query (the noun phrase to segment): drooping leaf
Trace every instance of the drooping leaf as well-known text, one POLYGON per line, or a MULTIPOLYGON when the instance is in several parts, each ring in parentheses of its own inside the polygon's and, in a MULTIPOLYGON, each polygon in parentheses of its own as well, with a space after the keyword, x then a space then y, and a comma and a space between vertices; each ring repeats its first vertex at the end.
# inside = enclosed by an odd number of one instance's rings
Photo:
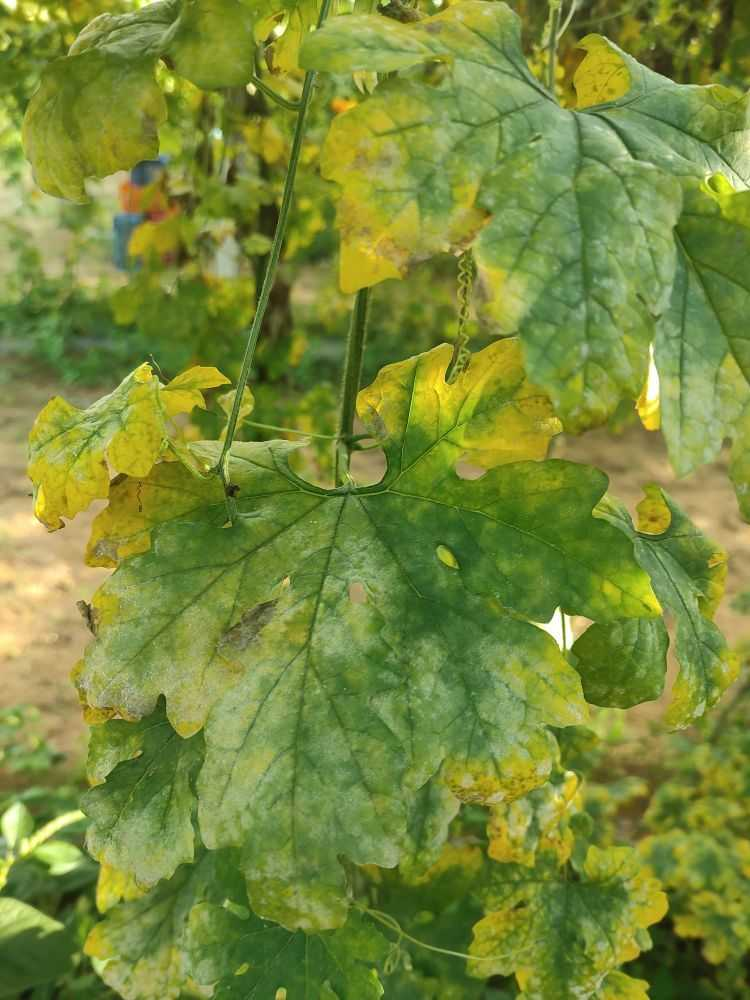
POLYGON ((90 747, 90 775, 103 782, 86 793, 82 800, 82 808, 91 821, 87 833, 87 848, 96 859, 132 876, 139 886, 148 886, 173 875, 180 864, 193 861, 195 844, 193 817, 195 806, 193 783, 203 755, 203 741, 200 734, 184 740, 174 732, 160 706, 154 714, 136 723, 114 720, 94 728, 94 738, 90 747), (113 761, 117 761, 111 770, 104 771, 113 761))
POLYGON ((625 709, 644 702, 657 699, 663 692, 667 666, 666 660, 669 638, 663 621, 659 619, 637 619, 613 624, 593 624, 576 640, 572 647, 573 663, 581 678, 584 693, 588 702, 595 705, 625 709))
POLYGON ((631 848, 612 848, 603 850, 590 846, 578 881, 565 876, 553 855, 540 855, 532 872, 526 867, 509 864, 493 867, 489 885, 483 892, 487 914, 475 927, 471 953, 476 959, 498 955, 496 960, 470 963, 470 972, 483 978, 493 974, 516 975, 523 1000, 569 1000, 594 996, 609 975, 623 963, 636 957, 649 941, 644 929, 661 919, 667 911, 667 899, 656 880, 645 874, 636 853, 631 848))
POLYGON ((738 662, 712 618, 723 591, 727 568, 726 554, 701 532, 669 496, 657 486, 649 486, 639 508, 638 531, 633 525, 627 512, 621 505, 607 499, 600 507, 601 516, 618 527, 633 540, 636 558, 650 576, 656 593, 663 606, 673 614, 676 622, 676 655, 681 668, 672 692, 672 700, 665 717, 667 724, 683 728, 698 719, 715 704, 737 675, 738 662))
POLYGON ((204 404, 199 389, 223 384, 229 381, 215 369, 192 369, 165 386, 160 383, 149 364, 143 364, 123 380, 119 387, 84 410, 73 406, 60 397, 54 397, 39 414, 30 433, 28 474, 35 486, 35 515, 51 530, 63 527, 63 517, 71 517, 88 507, 93 500, 108 497, 111 473, 124 473, 135 477, 147 475, 173 436, 167 418, 204 404))
POLYGON ((578 429, 605 420, 624 394, 636 399, 645 379, 654 318, 666 307, 675 270, 674 226, 681 210, 681 179, 722 171, 743 187, 750 179, 747 101, 720 87, 681 87, 637 64, 605 40, 592 35, 583 42, 589 52, 578 73, 582 109, 563 110, 527 70, 520 42, 520 22, 504 3, 464 2, 416 23, 398 24, 379 17, 339 17, 304 41, 303 63, 322 70, 391 72, 409 69, 408 75, 381 83, 374 95, 334 121, 323 154, 324 173, 340 185, 341 272, 343 288, 351 290, 404 274, 411 265, 439 252, 458 250, 473 242, 484 318, 505 332, 519 331, 532 379, 549 391, 567 427, 578 429), (439 61, 441 78, 414 68, 439 61), (606 95, 607 104, 588 107, 606 95))
MULTIPOLYGON (((24 147, 39 186, 47 193, 77 201, 86 201, 85 178, 106 176, 158 155, 158 130, 167 118, 166 102, 154 74, 160 58, 177 73, 206 90, 246 85, 253 74, 257 31, 264 20, 269 34, 276 25, 270 15, 297 7, 294 2, 247 3, 242 0, 157 0, 134 11, 121 14, 100 14, 78 35, 67 56, 48 65, 26 113, 23 130, 24 147)), ((294 45, 288 44, 289 64, 294 61, 294 45)))
POLYGON ((0 902, 0 997, 16 998, 33 987, 52 982, 72 969, 72 958, 76 948, 76 942, 63 924, 24 902, 10 897, 1 897, 0 902))
MULTIPOLYGON (((150 551, 126 560, 94 598, 99 629, 76 681, 87 704, 141 717, 164 695, 171 724, 185 737, 207 722, 205 763, 198 779, 200 829, 208 847, 245 844, 244 862, 255 910, 290 926, 323 928, 342 924, 347 911, 340 854, 359 864, 395 865, 405 847, 406 819, 415 793, 441 765, 447 786, 462 799, 489 802, 519 795, 545 781, 557 754, 546 725, 571 725, 585 718, 577 677, 548 636, 516 616, 547 620, 558 606, 602 620, 654 615, 659 609, 645 575, 633 561, 630 542, 591 513, 607 484, 596 471, 564 462, 511 462, 472 482, 458 477, 453 466, 467 452, 487 463, 522 454, 523 426, 529 427, 532 454, 539 454, 539 429, 549 424, 549 409, 519 378, 507 379, 507 358, 518 358, 518 344, 504 341, 479 354, 451 387, 443 381, 452 350, 447 345, 387 369, 360 397, 360 415, 384 441, 389 470, 379 486, 323 490, 300 481, 286 466, 287 443, 237 445, 230 470, 240 516, 231 528, 214 501, 157 518, 150 551), (494 435, 512 430, 513 447, 488 447, 490 424, 494 435), (489 392, 500 414, 491 422, 482 392, 489 392), (487 369, 504 372, 506 400, 487 369), (522 422, 519 415, 531 394, 536 401, 522 422)), ((209 466, 216 462, 216 447, 196 449, 209 466)), ((154 507, 158 493, 159 468, 152 473, 154 507)))
POLYGON ((744 516, 750 516, 748 457, 750 442, 745 414, 750 404, 750 352, 744 318, 750 309, 750 278, 745 265, 750 253, 750 191, 735 192, 719 174, 708 183, 687 187, 685 207, 678 228, 678 268, 670 304, 656 331, 655 359, 660 378, 661 423, 675 471, 682 476, 717 457, 725 438, 734 438, 732 473, 744 516))

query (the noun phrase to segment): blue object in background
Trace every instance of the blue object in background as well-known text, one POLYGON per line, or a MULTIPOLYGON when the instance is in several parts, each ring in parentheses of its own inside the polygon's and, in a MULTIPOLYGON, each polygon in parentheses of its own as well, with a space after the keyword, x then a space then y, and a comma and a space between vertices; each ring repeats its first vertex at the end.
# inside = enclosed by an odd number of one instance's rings
POLYGON ((154 160, 147 160, 141 161, 132 168, 130 175, 130 179, 133 184, 139 187, 145 187, 152 183, 157 177, 159 173, 163 171, 167 165, 169 160, 169 156, 163 155, 154 160))
POLYGON ((129 257, 128 248, 130 239, 135 229, 143 222, 145 217, 143 213, 118 213, 113 220, 113 262, 116 268, 125 271, 135 270, 139 266, 137 261, 129 257))

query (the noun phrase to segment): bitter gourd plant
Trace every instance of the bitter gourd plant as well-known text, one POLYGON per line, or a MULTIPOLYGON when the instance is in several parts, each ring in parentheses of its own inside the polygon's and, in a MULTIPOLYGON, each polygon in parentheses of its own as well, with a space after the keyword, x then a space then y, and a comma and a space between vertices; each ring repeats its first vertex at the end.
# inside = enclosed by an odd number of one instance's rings
MULTIPOLYGON (((24 140, 40 186, 52 194, 83 198, 84 182, 154 154, 165 107, 158 63, 206 88, 250 83, 271 94, 278 82, 257 75, 256 46, 267 43, 276 71, 304 76, 299 99, 278 98, 296 123, 276 234, 225 430, 219 441, 188 442, 176 421, 227 380, 214 368, 194 368, 166 382, 146 363, 85 411, 56 398, 41 412, 30 436, 30 470, 39 520, 53 530, 97 499, 108 501, 94 523, 86 561, 114 569, 87 609, 93 640, 73 674, 91 729, 88 847, 102 865, 99 898, 106 915, 86 943, 107 983, 125 997, 160 1000, 186 993, 227 998, 503 997, 539 1000, 642 998, 649 985, 619 968, 651 945, 647 928, 664 916, 667 898, 637 851, 599 842, 577 807, 578 787, 559 747, 587 718, 589 704, 628 707, 661 694, 671 627, 679 670, 666 723, 680 729, 703 717, 735 678, 736 662, 712 619, 723 589, 727 558, 657 485, 648 486, 634 522, 596 468, 546 457, 553 436, 601 425, 624 400, 638 400, 653 352, 661 380, 661 426, 678 473, 713 459, 728 436, 740 507, 748 513, 750 361, 745 323, 750 306, 750 133, 747 98, 718 86, 679 86, 645 68, 602 37, 588 36, 576 78, 578 107, 563 108, 547 85, 526 68, 517 16, 502 1, 462 0, 433 15, 414 7, 331 16, 330 0, 161 0, 128 14, 98 17, 48 70, 28 110, 24 140), (237 426, 252 403, 246 389, 283 242, 316 74, 356 74, 370 92, 332 122, 321 169, 338 190, 342 288, 356 294, 347 348, 333 485, 322 488, 292 470, 290 441, 236 442, 237 426), (461 256, 464 300, 473 281, 477 314, 499 338, 473 354, 444 345, 383 367, 369 388, 359 388, 371 287, 446 251, 461 256), (383 448, 387 467, 380 483, 360 485, 351 471, 356 409, 364 433, 383 448), (558 610, 592 622, 569 651, 539 627, 558 610), (467 479, 465 460, 484 472, 467 479)), ((548 45, 553 56, 561 5, 552 2, 548 45)))

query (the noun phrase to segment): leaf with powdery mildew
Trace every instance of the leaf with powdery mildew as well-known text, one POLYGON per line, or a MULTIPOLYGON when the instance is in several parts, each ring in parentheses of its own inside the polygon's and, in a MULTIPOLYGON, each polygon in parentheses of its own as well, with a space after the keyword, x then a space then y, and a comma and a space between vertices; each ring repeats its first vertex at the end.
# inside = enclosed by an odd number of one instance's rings
POLYGON ((481 316, 498 331, 521 335, 531 379, 549 392, 568 429, 577 430, 605 421, 624 395, 636 399, 645 380, 655 320, 666 308, 675 272, 676 250, 672 232, 682 208, 681 181, 723 169, 736 185, 750 181, 748 101, 720 87, 681 87, 641 66, 597 35, 583 40, 587 53, 575 79, 582 99, 578 110, 563 109, 529 72, 522 53, 519 19, 502 3, 464 2, 415 23, 400 24, 375 16, 335 18, 303 43, 303 63, 321 71, 405 72, 382 82, 372 96, 333 122, 322 156, 323 173, 340 185, 341 280, 348 291, 405 274, 413 264, 444 251, 458 252, 473 243, 481 316), (438 61, 440 81, 429 70, 438 61))
MULTIPOLYGON (((513 462, 490 470, 478 481, 461 480, 452 466, 468 451, 505 457, 507 450, 487 448, 488 418, 480 386, 501 406, 492 433, 519 436, 519 379, 511 379, 504 390, 487 373, 487 359, 518 356, 512 341, 476 356, 450 388, 443 379, 452 353, 448 345, 386 369, 360 397, 360 413, 382 436, 389 468, 381 485, 324 490, 299 481, 285 462, 291 446, 280 442, 236 445, 229 468, 239 516, 230 528, 216 496, 186 509, 180 498, 169 522, 170 490, 180 490, 171 470, 162 523, 151 531, 151 550, 126 560, 94 598, 98 634, 76 679, 85 703, 136 718, 151 712, 162 694, 174 729, 188 737, 206 723, 207 756, 198 780, 200 836, 209 847, 244 844, 244 864, 256 910, 290 926, 323 928, 343 923, 347 908, 341 854, 360 864, 395 865, 407 849, 407 820, 416 791, 444 764, 442 775, 450 790, 464 800, 490 802, 522 794, 545 781, 557 757, 547 725, 575 725, 586 716, 576 676, 548 635, 505 610, 537 620, 547 620, 558 606, 605 620, 657 614, 658 604, 626 538, 590 513, 606 488, 605 476, 566 462, 513 462)), ((150 477, 154 493, 123 488, 123 506, 142 504, 150 524, 156 522, 161 468, 150 477)), ((208 467, 216 463, 218 444, 193 449, 208 467)), ((539 432, 529 438, 537 454, 539 432)), ((539 401, 531 409, 536 427, 539 401)))
POLYGON ((596 1000, 649 1000, 649 984, 646 980, 636 979, 621 972, 612 972, 606 978, 596 994, 596 1000))
POLYGON ((92 931, 86 943, 86 953, 104 962, 101 973, 103 980, 127 1000, 173 1000, 182 995, 210 995, 219 1000, 246 1000, 251 997, 274 999, 284 993, 291 1000, 304 997, 339 1000, 376 1000, 384 994, 374 967, 382 963, 388 951, 388 943, 373 925, 354 913, 342 930, 312 936, 287 931, 248 912, 245 890, 232 853, 204 853, 195 865, 182 866, 170 881, 162 882, 147 894, 113 909, 92 931))
POLYGON ((647 875, 635 851, 629 848, 600 849, 590 846, 578 881, 566 876, 553 855, 540 855, 533 869, 511 863, 492 867, 488 886, 480 891, 488 914, 475 925, 470 954, 476 958, 498 955, 496 960, 469 962, 469 971, 481 979, 494 974, 516 976, 523 1000, 575 1000, 594 996, 619 965, 636 957, 649 939, 644 929, 664 917, 668 902, 657 880, 647 875))
POLYGON ((750 411, 750 346, 746 319, 750 312, 750 281, 745 264, 750 256, 750 191, 735 192, 721 174, 714 177, 706 184, 691 184, 686 190, 685 208, 678 227, 678 269, 669 307, 658 326, 655 342, 655 362, 659 373, 661 423, 672 463, 678 475, 686 475, 703 463, 715 460, 726 438, 734 439, 730 470, 744 517, 750 517, 750 436, 747 416, 750 411))
POLYGON ((63 527, 63 517, 72 517, 89 506, 94 499, 105 498, 109 495, 111 474, 123 473, 135 477, 147 475, 164 451, 172 436, 168 420, 170 416, 190 411, 195 405, 204 405, 201 390, 223 384, 228 380, 215 369, 191 369, 165 387, 158 380, 149 364, 144 363, 124 379, 119 387, 84 410, 73 406, 60 397, 53 398, 38 415, 29 438, 29 475, 35 487, 35 515, 51 530, 63 527))
POLYGON ((173 875, 180 864, 193 861, 195 845, 193 815, 196 806, 193 783, 203 757, 203 741, 200 735, 184 740, 173 731, 160 706, 156 713, 136 723, 109 721, 96 728, 90 751, 90 775, 103 782, 83 795, 82 808, 91 821, 87 833, 87 848, 94 857, 133 877, 139 886, 148 886, 173 875), (102 773, 113 764, 112 770, 102 773))
POLYGON ((496 861, 516 863, 533 868, 538 852, 553 852, 561 865, 571 856, 574 840, 569 818, 581 811, 580 780, 573 771, 564 771, 554 776, 550 781, 519 799, 491 807, 487 829, 489 857, 496 861))
POLYGON ((604 624, 593 623, 575 642, 572 648, 572 662, 581 677, 585 697, 590 704, 625 709, 641 703, 659 698, 663 691, 667 667, 666 656, 670 638, 661 619, 635 619, 629 621, 604 624))
POLYGON ((422 786, 415 794, 408 818, 405 847, 399 863, 400 874, 407 881, 418 879, 438 861, 447 838, 450 824, 458 813, 460 802, 440 778, 436 776, 422 786))
POLYGON ((641 565, 650 575, 655 592, 665 608, 675 616, 676 638, 675 650, 680 669, 665 718, 669 725, 680 728, 693 723, 715 704, 737 675, 738 662, 712 618, 723 591, 727 568, 726 553, 704 535, 670 497, 656 486, 649 486, 638 509, 640 517, 637 531, 623 506, 608 498, 599 506, 599 513, 633 540, 635 555, 641 565))

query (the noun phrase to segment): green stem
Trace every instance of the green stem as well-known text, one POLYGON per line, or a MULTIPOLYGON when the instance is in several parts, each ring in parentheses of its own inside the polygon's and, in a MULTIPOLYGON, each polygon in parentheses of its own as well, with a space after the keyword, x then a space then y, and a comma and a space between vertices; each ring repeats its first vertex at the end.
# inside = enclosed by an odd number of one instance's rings
POLYGON ((549 0, 550 13, 549 18, 548 56, 547 75, 547 86, 554 97, 556 94, 556 77, 557 51, 561 12, 561 0, 549 0))
MULTIPOLYGON (((297 120, 292 141, 289 164, 285 180, 276 228, 252 324, 248 336, 236 389, 234 402, 228 422, 223 448, 215 470, 221 476, 227 496, 230 485, 228 474, 228 458, 236 432, 244 389, 247 384, 257 344, 275 280, 292 204, 296 177, 312 94, 317 74, 309 70, 305 75, 297 120)), ((332 0, 323 0, 317 24, 319 29, 328 16, 332 0)))
POLYGON ((341 486, 348 475, 350 458, 352 449, 352 439, 357 396, 360 387, 364 350, 366 341, 370 294, 370 289, 366 288, 358 291, 353 307, 347 343, 346 357, 341 392, 341 405, 335 457, 335 486, 341 486))
POLYGON ((324 434, 309 432, 304 430, 277 425, 262 423, 246 419, 242 423, 258 429, 283 433, 296 434, 305 437, 327 440, 337 440, 337 435, 324 434))
POLYGON ((250 79, 253 86, 271 100, 281 107, 289 111, 298 112, 302 110, 302 100, 294 101, 289 100, 280 95, 272 88, 263 82, 261 78, 253 74, 250 79))

